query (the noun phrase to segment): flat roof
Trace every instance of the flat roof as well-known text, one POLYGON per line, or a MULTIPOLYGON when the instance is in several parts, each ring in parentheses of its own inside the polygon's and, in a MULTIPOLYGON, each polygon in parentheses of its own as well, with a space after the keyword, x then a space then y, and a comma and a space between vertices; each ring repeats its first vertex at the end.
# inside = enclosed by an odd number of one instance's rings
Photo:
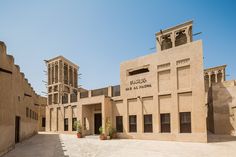
POLYGON ((65 58, 64 56, 60 55, 58 56, 53 58, 45 61, 48 63, 49 63, 55 60, 60 59, 64 60, 69 63, 78 68, 80 67, 76 64, 65 58))
POLYGON ((173 31, 173 30, 181 28, 188 25, 192 25, 193 24, 193 20, 192 20, 185 22, 175 26, 162 30, 162 34, 161 31, 156 33, 156 36, 158 36, 165 33, 173 31))
POLYGON ((204 71, 209 71, 217 69, 227 68, 225 67, 228 65, 224 64, 226 65, 222 65, 208 68, 204 69, 204 71))

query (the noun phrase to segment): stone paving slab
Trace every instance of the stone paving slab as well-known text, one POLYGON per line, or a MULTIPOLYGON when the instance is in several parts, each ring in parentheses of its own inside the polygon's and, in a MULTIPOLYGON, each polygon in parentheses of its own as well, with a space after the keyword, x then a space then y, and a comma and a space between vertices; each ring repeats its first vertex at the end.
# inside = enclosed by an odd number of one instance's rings
POLYGON ((77 139, 75 135, 55 134, 45 133, 41 133, 22 143, 17 144, 15 149, 4 156, 5 157, 236 157, 236 141, 232 140, 222 142, 206 143, 173 142, 161 141, 125 139, 119 140, 110 140, 102 141, 95 138, 87 138, 77 139))

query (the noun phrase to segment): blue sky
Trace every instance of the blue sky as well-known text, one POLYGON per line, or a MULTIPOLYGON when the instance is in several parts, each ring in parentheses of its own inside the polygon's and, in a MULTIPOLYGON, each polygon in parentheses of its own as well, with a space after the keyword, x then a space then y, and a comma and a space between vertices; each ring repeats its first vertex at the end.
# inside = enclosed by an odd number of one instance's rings
POLYGON ((16 1, 10 0, 0 0, 0 40, 5 42, 8 49, 8 53, 13 55, 15 59, 15 63, 20 65, 21 69, 38 94, 45 90, 42 80, 46 80, 43 70, 46 70, 43 60, 62 55, 80 66, 81 79, 79 81, 82 87, 90 89, 119 84, 119 66, 122 61, 155 52, 149 49, 155 46, 155 33, 162 29, 190 20, 194 20, 194 33, 199 32, 203 32, 202 34, 195 37, 195 40, 202 39, 204 48, 204 63, 206 68, 223 64, 227 64, 227 79, 236 79, 235 55, 236 51, 236 1, 232 0, 226 0, 222 1, 218 0, 197 0, 193 1, 185 0, 121 0, 114 1, 108 0, 49 0, 51 1, 41 0, 37 1, 27 0, 16 1))

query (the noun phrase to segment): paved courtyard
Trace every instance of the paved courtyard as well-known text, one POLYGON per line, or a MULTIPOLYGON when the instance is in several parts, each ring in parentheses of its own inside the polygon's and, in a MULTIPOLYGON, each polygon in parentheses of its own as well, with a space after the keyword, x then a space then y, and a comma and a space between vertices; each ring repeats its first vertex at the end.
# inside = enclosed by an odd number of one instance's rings
POLYGON ((124 139, 120 140, 112 140, 102 141, 95 138, 87 138, 77 139, 75 135, 54 134, 46 133, 39 133, 39 134, 21 143, 16 145, 16 148, 3 157, 145 157, 210 157, 236 157, 236 143, 235 139, 229 139, 223 142, 201 143, 173 142, 160 141, 140 140, 128 140, 124 139))

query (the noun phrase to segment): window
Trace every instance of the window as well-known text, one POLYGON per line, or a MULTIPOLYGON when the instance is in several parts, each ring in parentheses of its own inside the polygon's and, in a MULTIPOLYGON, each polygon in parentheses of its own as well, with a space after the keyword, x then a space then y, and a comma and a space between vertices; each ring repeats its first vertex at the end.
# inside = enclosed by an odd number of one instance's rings
POLYGON ((64 83, 67 84, 68 84, 68 65, 66 64, 64 64, 64 83))
POLYGON ((144 67, 136 70, 129 71, 129 76, 140 74, 149 72, 149 69, 144 67))
POLYGON ((181 30, 177 32, 176 31, 175 45, 176 46, 182 45, 186 43, 187 43, 187 36, 185 32, 185 30, 181 30))
POLYGON ((46 125, 46 118, 44 117, 42 117, 42 127, 45 127, 46 125))
POLYGON ((73 77, 72 74, 73 76, 72 68, 73 67, 69 66, 69 85, 72 86, 73 86, 73 77))
POLYGON ((27 106, 26 111, 26 117, 30 116, 29 115, 29 108, 27 106))
POLYGON ((56 62, 55 67, 55 83, 58 83, 58 62, 56 62))
POLYGON ((48 102, 50 106, 52 103, 52 95, 48 95, 48 102))
POLYGON ((162 50, 168 49, 173 47, 172 46, 171 35, 169 34, 167 35, 162 36, 161 49, 162 50))
POLYGON ((53 104, 58 104, 58 93, 54 94, 54 100, 53 104))
POLYGON ((74 87, 78 88, 77 87, 77 81, 78 77, 77 79, 78 74, 77 73, 77 69, 74 68, 74 87))
POLYGON ((75 90, 72 91, 74 92, 70 94, 70 101, 71 103, 76 102, 77 102, 77 91, 75 90))
POLYGON ((53 92, 52 91, 52 87, 49 87, 48 90, 49 93, 53 92))
POLYGON ((153 132, 152 121, 152 114, 147 114, 149 115, 144 115, 144 131, 145 133, 149 133, 153 132))
POLYGON ((68 118, 65 118, 64 121, 64 131, 68 131, 68 118))
POLYGON ((191 133, 191 112, 181 112, 180 115, 180 133, 191 133))
POLYGON ((64 104, 68 103, 68 94, 64 93, 64 95, 62 97, 62 104, 64 104))
POLYGON ((30 108, 30 118, 32 118, 32 110, 30 108))
POLYGON ((129 118, 129 132, 137 132, 137 128, 136 115, 130 115, 129 118))
POLYGON ((56 92, 58 91, 58 85, 53 86, 54 90, 53 88, 54 92, 56 92))
POLYGON ((77 118, 72 118, 72 131, 76 131, 76 126, 77 118))
POLYGON ((112 97, 119 96, 120 96, 120 85, 116 85, 118 86, 112 86, 112 97))
POLYGON ((171 132, 170 121, 170 113, 164 113, 166 114, 162 114, 160 115, 161 123, 161 132, 163 133, 167 133, 171 132))
POLYGON ((117 132, 123 132, 123 117, 121 116, 116 116, 116 128, 117 132))
POLYGON ((54 84, 55 83, 54 80, 54 63, 51 68, 52 70, 52 75, 53 73, 52 78, 52 83, 54 84))

